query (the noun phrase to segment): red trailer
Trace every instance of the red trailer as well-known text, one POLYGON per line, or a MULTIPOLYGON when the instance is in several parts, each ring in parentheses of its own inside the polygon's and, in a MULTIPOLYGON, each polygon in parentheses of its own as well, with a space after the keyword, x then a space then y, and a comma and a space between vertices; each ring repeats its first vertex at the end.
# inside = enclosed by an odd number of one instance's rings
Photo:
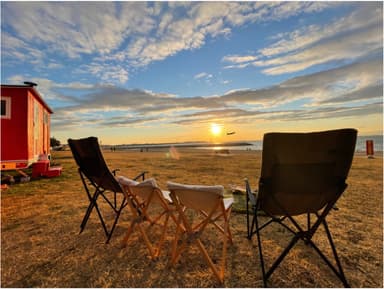
POLYGON ((44 101, 41 96, 35 88, 36 84, 25 81, 24 85, 1 85, 1 164, 0 166, 1 170, 13 170, 26 168, 40 159, 38 158, 46 159, 50 154, 50 116, 53 112, 49 106, 44 101))

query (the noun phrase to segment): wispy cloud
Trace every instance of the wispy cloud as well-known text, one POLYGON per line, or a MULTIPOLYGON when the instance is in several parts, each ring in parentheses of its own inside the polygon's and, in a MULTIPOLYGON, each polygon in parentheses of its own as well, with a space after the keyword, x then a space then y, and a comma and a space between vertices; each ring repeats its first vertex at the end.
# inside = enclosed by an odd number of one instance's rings
POLYGON ((195 75, 194 78, 194 79, 199 80, 203 79, 207 81, 209 81, 212 77, 213 79, 213 75, 205 72, 201 72, 201 73, 195 75))
POLYGON ((232 65, 228 65, 224 67, 224 69, 237 68, 244 68, 246 67, 254 64, 258 58, 259 57, 257 57, 253 55, 227 55, 222 58, 222 62, 232 63, 232 65))
MULTIPOLYGON (((272 87, 261 89, 238 91, 232 93, 226 94, 223 98, 230 102, 242 102, 257 104, 265 107, 278 105, 305 98, 310 98, 315 102, 322 101, 324 102, 329 99, 335 100, 344 97, 354 91, 382 83, 382 66, 375 60, 372 60, 364 62, 351 64, 337 68, 303 76, 292 78, 272 87), (341 89, 338 83, 344 83, 347 79, 351 85, 341 89)), ((363 100, 368 98, 377 97, 377 92, 373 96, 370 94, 360 94, 359 98, 354 97, 353 100, 363 100)), ((351 99, 346 99, 346 101, 351 101, 351 99)))
POLYGON ((174 95, 141 90, 132 90, 111 85, 90 85, 78 83, 54 83, 47 80, 39 79, 39 83, 45 83, 53 93, 64 100, 65 96, 58 94, 59 90, 65 88, 78 91, 77 97, 66 98, 67 106, 63 101, 63 106, 54 108, 55 112, 55 119, 52 126, 68 126, 72 125, 91 126, 104 126, 110 124, 124 126, 165 123, 188 124, 212 121, 219 119, 227 119, 237 123, 248 122, 252 119, 263 119, 300 120, 355 116, 382 113, 380 102, 383 90, 381 66, 375 60, 346 65, 342 67, 290 79, 268 88, 235 90, 222 95, 210 97, 193 97, 185 98, 174 95), (284 104, 300 101, 304 103, 295 110, 284 108, 284 104), (365 102, 376 100, 377 104, 373 105, 365 102))
POLYGON ((226 62, 239 63, 252 62, 256 60, 257 60, 257 58, 256 56, 248 55, 241 56, 239 55, 229 55, 224 57, 223 57, 222 61, 226 62))
POLYGON ((269 46, 259 50, 259 54, 252 56, 247 55, 227 56, 222 59, 233 64, 224 68, 243 68, 250 65, 266 67, 262 72, 268 75, 275 75, 294 72, 301 71, 316 65, 325 64, 329 64, 332 60, 337 62, 353 60, 364 57, 368 57, 382 48, 383 38, 383 34, 377 29, 382 30, 382 6, 373 4, 362 6, 343 19, 336 19, 331 23, 323 25, 313 25, 295 30, 291 32, 280 34, 273 37, 276 41, 269 46), (256 57, 255 61, 244 61, 252 57, 256 57))
POLYGON ((280 20, 297 14, 310 13, 327 8, 328 4, 307 2, 256 2, 186 2, 180 3, 164 2, 27 2, 2 2, 2 34, 3 42, 2 53, 7 56, 8 61, 34 61, 37 69, 38 65, 53 69, 66 64, 50 61, 60 56, 75 60, 85 56, 90 56, 90 65, 83 68, 103 81, 108 80, 117 83, 125 83, 129 78, 130 70, 136 67, 146 66, 155 61, 163 60, 181 51, 199 49, 205 44, 208 37, 229 36, 234 27, 247 23, 280 20), (101 66, 106 68, 102 71, 98 70, 101 66), (14 32, 14 37, 8 32, 14 32), (51 63, 50 67, 45 65, 51 63))
POLYGON ((374 2, 299 2, 176 2, 2 2, 2 67, 18 67, 14 75, 6 80, 11 83, 21 83, 26 79, 39 83, 38 89, 54 110, 52 125, 54 130, 71 128, 148 127, 161 124, 181 126, 202 124, 223 119, 235 124, 248 124, 257 121, 292 121, 357 117, 382 114, 382 98, 383 86, 382 55, 383 43, 382 20, 383 6, 374 2), (173 86, 162 85, 153 75, 162 70, 160 60, 172 67, 172 80, 189 82, 173 86), (182 91, 193 84, 200 87, 209 87, 204 92, 191 90, 180 96, 171 90, 182 91), (190 64, 176 70, 173 60, 181 61, 190 56, 190 64), (318 17, 303 17, 296 21, 288 17, 319 13, 318 17), (276 34, 261 33, 258 29, 278 28, 276 34), (263 37, 253 43, 244 32, 263 37), (330 6, 338 17, 324 17, 330 6), (19 72, 26 64, 31 64, 24 75, 19 72), (288 24, 283 30, 277 20, 288 24), (69 75, 50 76, 64 71, 69 75), (256 73, 241 74, 244 69, 256 73), (149 78, 137 81, 142 74, 149 78), (224 93, 223 87, 229 87, 224 93))
POLYGON ((110 83, 126 83, 129 78, 129 73, 125 67, 119 64, 111 65, 107 65, 98 62, 94 62, 89 64, 85 64, 81 66, 75 71, 79 73, 84 74, 90 73, 98 77, 102 82, 107 84, 110 83))

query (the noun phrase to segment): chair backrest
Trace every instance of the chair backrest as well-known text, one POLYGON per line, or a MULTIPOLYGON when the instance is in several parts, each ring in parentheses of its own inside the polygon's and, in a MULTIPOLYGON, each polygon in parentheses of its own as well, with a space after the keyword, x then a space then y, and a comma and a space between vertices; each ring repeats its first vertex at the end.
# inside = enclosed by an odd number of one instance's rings
POLYGON ((119 176, 116 178, 119 183, 124 189, 125 193, 129 193, 133 194, 137 197, 139 197, 141 201, 146 201, 162 202, 163 196, 162 192, 157 184, 156 179, 152 178, 147 179, 142 182, 141 183, 122 176, 119 176))
POLYGON ((357 134, 356 129, 341 129, 328 131, 305 133, 268 133, 264 135, 263 143, 261 177, 259 186, 260 202, 261 209, 273 215, 296 215, 304 213, 314 213, 336 198, 336 200, 346 187, 345 181, 352 163, 357 134))
POLYGON ((113 175, 110 171, 107 165, 101 152, 97 137, 87 137, 89 138, 77 139, 68 139, 68 143, 71 149, 74 158, 82 174, 83 174, 91 181, 98 186, 106 190, 110 190, 116 192, 120 192, 122 191, 120 186, 113 175))
POLYGON ((198 211, 203 210, 208 212, 214 209, 214 207, 218 202, 219 199, 223 199, 224 193, 224 188, 220 185, 212 186, 192 185, 188 185, 171 182, 167 182, 168 189, 171 191, 171 194, 174 193, 180 203, 188 208, 198 211))

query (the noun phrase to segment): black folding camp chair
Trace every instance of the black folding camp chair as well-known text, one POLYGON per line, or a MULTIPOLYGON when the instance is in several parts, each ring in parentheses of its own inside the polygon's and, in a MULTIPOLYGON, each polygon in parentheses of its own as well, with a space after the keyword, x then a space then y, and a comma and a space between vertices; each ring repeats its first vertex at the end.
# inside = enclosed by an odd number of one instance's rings
MULTIPOLYGON (((108 167, 101 152, 97 137, 90 137, 76 140, 72 139, 68 139, 68 143, 71 149, 74 158, 78 166, 78 171, 88 197, 90 202, 80 226, 80 233, 84 230, 93 209, 95 208, 107 238, 106 243, 108 243, 112 235, 121 213, 121 212, 127 204, 127 200, 119 184, 115 178, 115 170, 111 172, 108 167), (99 196, 112 209, 115 216, 111 227, 108 229, 105 219, 98 204, 99 196)), ((134 178, 136 180, 140 178, 144 180, 146 172, 143 172, 134 178)))
POLYGON ((342 282, 345 287, 350 287, 346 279, 326 220, 327 216, 335 206, 336 202, 347 187, 346 180, 353 158, 357 134, 356 129, 341 129, 329 131, 306 133, 269 133, 264 135, 263 144, 261 176, 259 180, 259 190, 253 193, 247 179, 246 182, 247 199, 246 203, 247 211, 247 235, 250 240, 255 233, 257 236, 264 286, 267 286, 267 280, 299 240, 303 241, 314 249, 342 282), (293 234, 293 238, 267 272, 264 260, 262 247, 261 230, 272 223, 280 224, 293 234), (313 237, 320 226, 323 226, 331 248, 336 266, 331 262, 313 241, 313 237), (261 225, 260 218, 270 217, 261 225))

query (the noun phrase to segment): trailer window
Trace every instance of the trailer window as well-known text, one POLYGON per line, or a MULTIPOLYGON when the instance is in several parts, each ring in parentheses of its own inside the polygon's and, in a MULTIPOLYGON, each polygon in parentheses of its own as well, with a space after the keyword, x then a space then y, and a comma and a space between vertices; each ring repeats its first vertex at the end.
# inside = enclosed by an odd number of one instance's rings
POLYGON ((1 97, 1 118, 4 118, 9 119, 11 116, 11 98, 9 97, 1 97))

